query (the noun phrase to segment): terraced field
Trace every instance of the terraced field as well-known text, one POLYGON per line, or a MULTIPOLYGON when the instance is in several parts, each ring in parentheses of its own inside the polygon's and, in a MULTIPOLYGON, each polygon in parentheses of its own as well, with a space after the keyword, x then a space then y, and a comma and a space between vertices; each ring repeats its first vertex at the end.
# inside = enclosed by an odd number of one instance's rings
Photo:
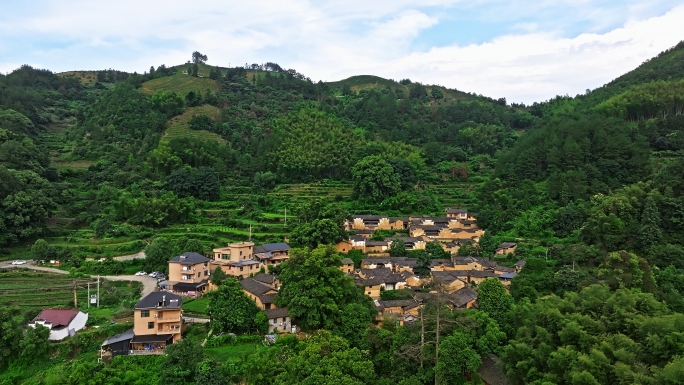
POLYGON ((226 141, 220 135, 203 130, 191 130, 188 126, 189 121, 196 115, 206 115, 213 119, 216 123, 220 118, 220 109, 210 105, 203 105, 203 106, 187 108, 184 113, 169 120, 168 126, 161 141, 168 141, 175 138, 191 138, 216 141, 221 144, 226 144, 226 141))
POLYGON ((78 301, 86 304, 87 296, 86 282, 91 280, 81 279, 75 280, 64 275, 39 272, 18 271, 8 271, 0 270, 0 306, 6 307, 13 306, 24 308, 65 307, 74 300, 72 287, 75 282, 78 288, 77 293, 78 301))

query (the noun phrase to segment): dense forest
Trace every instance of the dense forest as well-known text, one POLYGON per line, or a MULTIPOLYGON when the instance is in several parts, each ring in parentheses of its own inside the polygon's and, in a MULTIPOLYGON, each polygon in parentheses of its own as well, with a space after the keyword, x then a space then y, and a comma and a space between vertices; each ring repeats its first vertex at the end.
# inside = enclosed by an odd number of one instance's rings
MULTIPOLYGON (((142 74, 111 70, 59 74, 25 65, 0 79, 0 260, 27 258, 58 260, 73 274, 118 274, 125 271, 164 269, 167 259, 182 251, 203 252, 236 240, 280 241, 287 235, 295 251, 279 273, 284 287, 276 300, 288 307, 310 338, 286 337, 249 355, 219 359, 207 356, 199 338, 188 337, 162 357, 118 357, 108 364, 99 363, 93 352, 109 329, 54 347, 35 332, 22 334, 20 327, 36 313, 18 309, 0 310, 0 384, 230 384, 480 384, 480 364, 496 354, 511 384, 684 384, 684 46, 682 42, 604 86, 575 97, 561 96, 528 106, 405 79, 397 81, 361 75, 334 83, 314 82, 298 71, 270 63, 227 68, 207 65, 207 57, 196 52, 191 63, 173 67, 157 66, 142 74), (495 279, 479 285, 479 310, 451 311, 438 296, 426 304, 422 323, 371 325, 374 304, 338 268, 343 257, 328 246, 348 237, 341 224, 352 214, 442 215, 446 207, 461 206, 477 213, 477 225, 487 231, 478 244, 464 245, 458 254, 489 258, 509 266, 524 258, 526 264, 507 292, 495 279), (111 256, 147 252, 144 262, 115 262, 111 256), (500 242, 517 242, 513 255, 496 256, 493 251, 500 242), (301 299, 304 291, 316 292, 315 299, 301 299), (314 284, 305 277, 320 277, 314 284)), ((225 333, 258 329, 255 310, 244 304, 245 318, 212 325, 225 333)), ((242 294, 228 282, 212 300, 211 311, 242 294)), ((424 260, 443 257, 441 250, 411 256, 424 260)), ((362 255, 349 255, 358 264, 362 255)))

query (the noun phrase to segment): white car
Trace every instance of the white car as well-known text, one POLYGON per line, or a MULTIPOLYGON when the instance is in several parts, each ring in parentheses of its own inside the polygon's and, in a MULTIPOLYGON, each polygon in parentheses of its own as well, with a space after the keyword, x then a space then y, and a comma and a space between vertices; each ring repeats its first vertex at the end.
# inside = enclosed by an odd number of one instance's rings
POLYGON ((28 263, 24 260, 16 260, 12 262, 12 265, 22 265, 28 263))
POLYGON ((143 271, 140 271, 134 274, 137 276, 143 276, 147 275, 147 273, 143 271))

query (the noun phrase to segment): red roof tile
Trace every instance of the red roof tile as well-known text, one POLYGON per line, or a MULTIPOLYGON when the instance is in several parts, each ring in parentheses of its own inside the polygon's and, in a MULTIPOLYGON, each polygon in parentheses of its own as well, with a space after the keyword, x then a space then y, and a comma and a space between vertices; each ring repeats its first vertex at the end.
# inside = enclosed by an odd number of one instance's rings
POLYGON ((42 320, 49 322, 54 326, 52 327, 68 326, 71 321, 78 314, 78 310, 70 309, 44 309, 40 314, 33 319, 33 321, 42 320))

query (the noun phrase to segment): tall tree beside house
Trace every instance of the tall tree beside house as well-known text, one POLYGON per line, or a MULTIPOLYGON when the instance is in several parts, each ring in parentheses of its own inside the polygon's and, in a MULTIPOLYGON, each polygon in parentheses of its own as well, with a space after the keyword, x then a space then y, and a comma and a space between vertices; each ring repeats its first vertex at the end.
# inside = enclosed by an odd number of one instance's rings
POLYGON ((514 300, 512 296, 507 293, 506 289, 498 279, 494 278, 487 278, 477 286, 479 309, 485 312, 503 328, 506 324, 506 318, 513 307, 514 300))
POLYGON ((211 276, 210 279, 211 283, 217 286, 221 286, 228 278, 226 274, 219 265, 216 269, 211 272, 211 276))
POLYGON ((289 308, 289 315, 294 318, 297 324, 305 330, 313 330, 324 328, 333 330, 340 324, 342 317, 342 312, 346 305, 356 303, 361 304, 369 313, 373 311, 372 303, 355 284, 352 278, 346 276, 339 268, 342 264, 342 257, 337 253, 334 245, 319 246, 315 249, 293 249, 289 260, 282 264, 282 271, 279 276, 282 286, 276 298, 276 305, 289 308))
POLYGON ((6 367, 11 359, 16 356, 19 344, 17 342, 21 340, 23 333, 23 327, 21 317, 16 317, 20 310, 16 308, 2 307, 4 308, 0 308, 0 369, 6 367))
POLYGON ((167 347, 165 361, 159 374, 158 385, 183 385, 191 383, 195 380, 196 373, 198 366, 205 356, 201 346, 194 340, 186 338, 167 347))
POLYGON ((174 249, 173 241, 165 237, 156 237, 145 249, 146 258, 145 259, 145 269, 152 271, 165 271, 168 267, 168 260, 172 258, 174 249))
POLYGON ((355 198, 372 203, 378 203, 397 194, 401 191, 401 182, 399 177, 390 164, 380 156, 369 156, 360 160, 352 169, 352 177, 354 184, 353 189, 355 198))
POLYGON ((406 248, 406 246, 404 241, 400 239, 395 239, 397 240, 393 240, 391 244, 389 249, 389 253, 391 257, 405 257, 408 255, 408 251, 406 248))
POLYGON ((304 247, 315 248, 319 245, 324 245, 335 244, 340 241, 347 238, 346 233, 342 227, 330 219, 316 219, 309 223, 301 223, 294 228, 290 236, 291 243, 295 246, 300 247, 304 247))
POLYGON ((216 333, 227 332, 231 332, 235 333, 253 331, 257 328, 255 318, 260 311, 255 302, 244 293, 240 284, 236 279, 226 279, 218 289, 208 293, 209 298, 208 313, 211 320, 211 328, 216 333))

